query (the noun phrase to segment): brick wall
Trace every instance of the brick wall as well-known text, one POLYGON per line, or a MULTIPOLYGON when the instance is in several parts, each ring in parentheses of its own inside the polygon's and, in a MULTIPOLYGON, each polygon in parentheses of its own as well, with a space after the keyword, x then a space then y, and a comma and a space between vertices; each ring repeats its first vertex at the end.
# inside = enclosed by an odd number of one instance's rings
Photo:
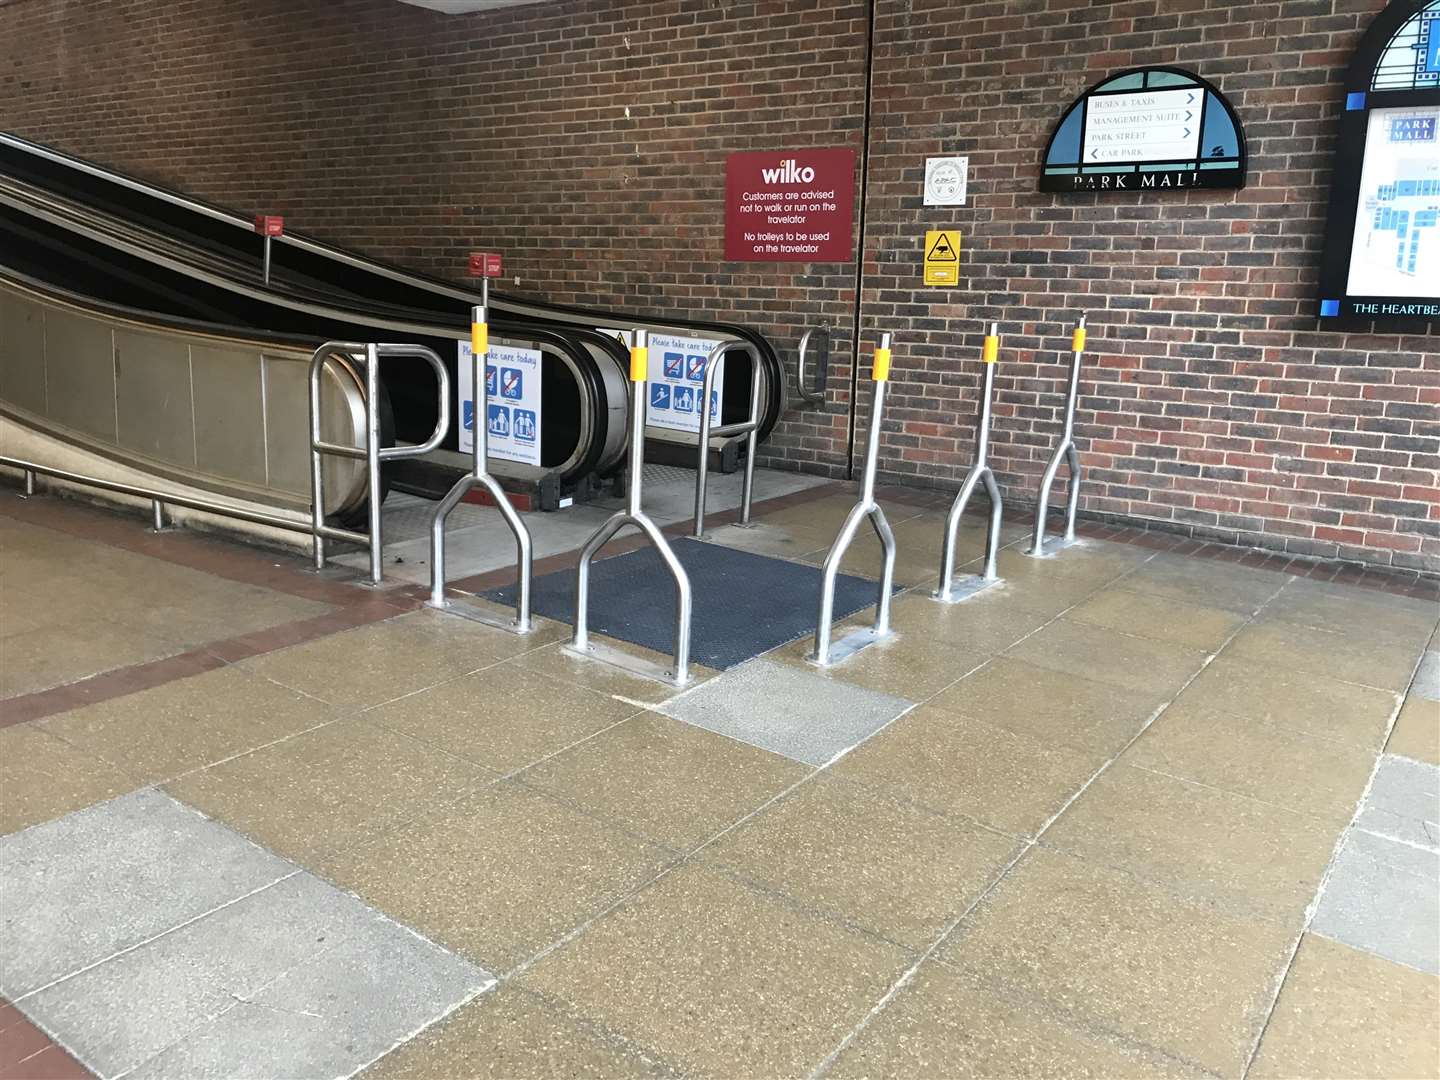
MULTIPOLYGON (((874 0, 861 326, 895 330, 897 368, 882 457, 889 480, 954 487, 970 458, 981 322, 998 318, 1004 334, 992 455, 1010 502, 1028 500, 1058 423, 1069 322, 1084 309, 1093 326, 1079 422, 1085 511, 1297 552, 1440 570, 1440 351, 1432 334, 1320 334, 1311 315, 1342 66, 1379 0, 1308 0, 1240 5, 1221 0, 1037 1, 874 0), (1124 197, 1038 195, 1033 187, 1049 125, 1083 88, 1117 68, 1151 62, 1191 68, 1218 85, 1236 106, 1250 139, 1251 184, 1245 191, 1124 197), (921 207, 923 157, 942 151, 971 155, 972 205, 954 211, 921 207), (965 233, 961 288, 945 291, 919 286, 923 229, 954 225, 965 233)), ((863 1, 574 0, 469 17, 444 16, 385 0, 200 2, 14 0, 0 6, 0 126, 231 205, 286 213, 295 227, 428 271, 455 277, 471 247, 502 248, 519 292, 569 302, 751 321, 789 354, 803 326, 822 317, 836 328, 826 406, 792 413, 772 439, 767 460, 839 476, 848 464, 856 265, 731 264, 721 261, 723 159, 730 150, 863 145, 871 5, 863 1)))

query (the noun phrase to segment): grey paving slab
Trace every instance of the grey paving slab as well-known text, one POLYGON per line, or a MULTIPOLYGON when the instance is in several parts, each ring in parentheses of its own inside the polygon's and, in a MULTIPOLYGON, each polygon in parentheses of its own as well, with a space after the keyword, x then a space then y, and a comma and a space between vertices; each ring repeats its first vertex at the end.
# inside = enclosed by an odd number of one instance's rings
POLYGON ((159 791, 145 790, 125 795, 0 839, 0 958, 0 994, 13 1000, 294 873, 297 868, 159 791))
POLYGON ((1440 833, 1440 766, 1390 754, 1382 755, 1370 790, 1356 822, 1357 828, 1413 845, 1435 847, 1435 836, 1440 833))
POLYGON ((738 666, 661 706, 668 716, 811 765, 822 766, 840 753, 857 745, 914 704, 905 699, 861 688, 786 665, 756 660, 738 666))
POLYGON ((240 1077, 347 1076, 494 984, 494 977, 308 873, 301 873, 27 999, 21 1007, 99 1076, 240 1077))
POLYGON ((1440 974, 1440 853, 1357 830, 1351 830, 1326 882, 1311 929, 1321 935, 1423 971, 1440 974))
POLYGON ((1440 701, 1440 651, 1430 650, 1424 653, 1410 690, 1411 694, 1432 701, 1440 701))

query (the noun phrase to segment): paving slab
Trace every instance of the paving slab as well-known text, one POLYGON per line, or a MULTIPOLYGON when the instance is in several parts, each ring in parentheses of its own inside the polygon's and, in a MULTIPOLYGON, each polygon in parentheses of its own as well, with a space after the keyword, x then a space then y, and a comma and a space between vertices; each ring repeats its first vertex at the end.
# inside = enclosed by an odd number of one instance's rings
POLYGON ((1419 665, 1410 688, 1410 694, 1431 701, 1440 701, 1440 651, 1426 650, 1419 665))
POLYGON ((1377 767, 1370 791, 1356 823, 1357 828, 1411 845, 1440 849, 1440 767, 1385 753, 1377 767))
POLYGON ((295 867, 162 793, 142 789, 0 839, 0 891, 6 899, 0 927, 0 953, 7 958, 0 972, 0 994, 13 1000, 297 872, 295 867))
POLYGON ((847 749, 856 746, 913 705, 907 699, 851 686, 782 664, 755 659, 660 706, 660 711, 674 718, 811 765, 822 766, 847 749))
POLYGON ((1415 847, 1355 829, 1350 831, 1328 877, 1311 928, 1317 934, 1431 974, 1440 974, 1440 852, 1415 847))

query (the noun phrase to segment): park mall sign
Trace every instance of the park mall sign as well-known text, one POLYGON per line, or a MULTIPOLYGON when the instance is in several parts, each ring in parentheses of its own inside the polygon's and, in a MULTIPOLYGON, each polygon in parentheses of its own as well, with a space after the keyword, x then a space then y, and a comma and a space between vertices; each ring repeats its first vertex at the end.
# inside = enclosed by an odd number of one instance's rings
POLYGON ((1038 188, 1050 192, 1141 192, 1196 188, 1240 188, 1245 184, 1246 154, 1242 130, 1233 109, 1218 90, 1192 73, 1172 68, 1145 68, 1122 72, 1093 86, 1066 110, 1046 147, 1038 188))

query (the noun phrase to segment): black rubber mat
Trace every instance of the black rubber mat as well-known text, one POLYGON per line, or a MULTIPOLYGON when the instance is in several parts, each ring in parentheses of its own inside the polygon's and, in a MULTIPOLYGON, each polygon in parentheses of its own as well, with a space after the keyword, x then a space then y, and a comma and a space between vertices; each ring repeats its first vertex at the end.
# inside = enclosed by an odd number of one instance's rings
MULTIPOLYGON (((677 539, 671 545, 691 580, 693 607, 691 658, 696 662, 717 669, 729 668, 814 631, 821 579, 819 568, 688 539, 677 539)), ((591 564, 590 630, 668 654, 673 650, 675 585, 656 552, 649 547, 591 564)), ((531 587, 534 613, 573 625, 575 601, 575 570, 569 569, 539 577, 531 587)), ((837 620, 876 603, 878 583, 843 574, 837 580, 834 613, 837 620)), ((487 599, 514 604, 513 585, 483 593, 487 599)))

